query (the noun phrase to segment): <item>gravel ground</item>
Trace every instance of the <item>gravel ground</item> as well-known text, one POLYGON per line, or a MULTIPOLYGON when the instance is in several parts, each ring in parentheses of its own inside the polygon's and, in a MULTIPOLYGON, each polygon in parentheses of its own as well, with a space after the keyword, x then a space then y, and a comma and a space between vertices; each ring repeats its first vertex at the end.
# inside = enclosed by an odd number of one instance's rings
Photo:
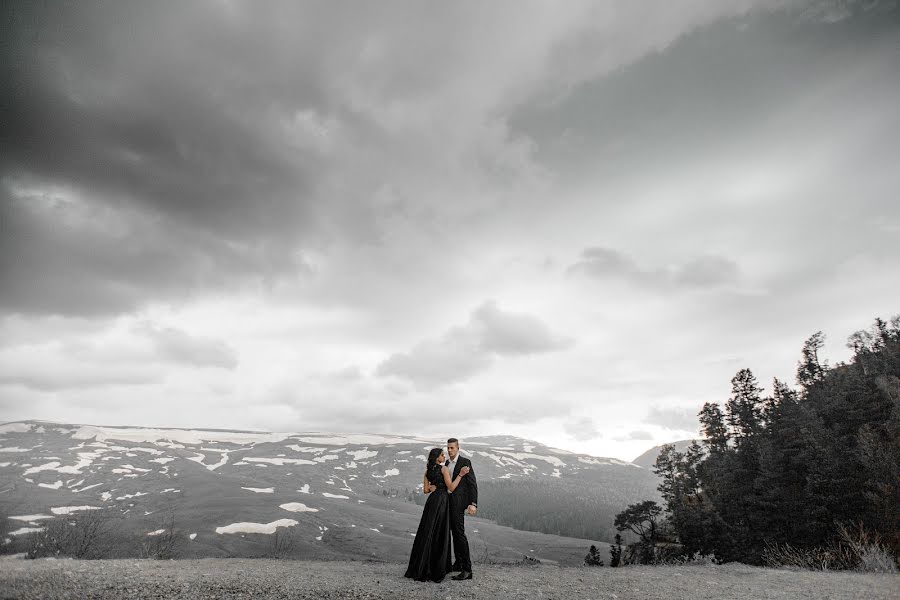
POLYGON ((787 599, 900 599, 900 576, 839 572, 796 572, 749 567, 744 565, 604 568, 565 568, 543 565, 534 566, 478 565, 473 581, 445 581, 439 584, 414 582, 403 577, 405 565, 364 562, 283 561, 263 559, 209 559, 166 561, 138 560, 0 560, 0 600, 72 598, 85 599, 142 599, 175 598, 189 600, 235 598, 301 599, 384 599, 389 598, 480 599, 501 600, 523 598, 561 599, 692 599, 770 598, 787 599))

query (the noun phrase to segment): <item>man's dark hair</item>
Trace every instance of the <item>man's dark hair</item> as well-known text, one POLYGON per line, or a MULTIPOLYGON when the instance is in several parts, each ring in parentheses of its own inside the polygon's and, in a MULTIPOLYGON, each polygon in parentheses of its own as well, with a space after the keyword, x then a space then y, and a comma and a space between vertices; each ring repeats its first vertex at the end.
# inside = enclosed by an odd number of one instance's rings
POLYGON ((459 443, 457 438, 450 438, 447 440, 447 444, 456 443, 458 446, 458 442, 459 443))

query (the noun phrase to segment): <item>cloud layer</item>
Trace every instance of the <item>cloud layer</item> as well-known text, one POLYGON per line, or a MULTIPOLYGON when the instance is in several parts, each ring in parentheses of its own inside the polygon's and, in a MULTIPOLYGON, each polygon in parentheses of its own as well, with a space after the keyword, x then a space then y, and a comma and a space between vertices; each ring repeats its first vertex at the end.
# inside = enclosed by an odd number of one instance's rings
POLYGON ((459 2, 430 5, 396 2, 362 5, 204 0, 164 2, 3 3, 3 129, 0 152, 0 419, 37 418, 158 425, 367 430, 465 435, 513 433, 571 449, 631 458, 652 445, 691 433, 701 403, 726 399, 734 371, 750 366, 762 381, 791 378, 803 339, 825 330, 832 363, 847 357, 843 337, 896 311, 898 256, 900 33, 897 3, 761 0, 664 2, 459 2))

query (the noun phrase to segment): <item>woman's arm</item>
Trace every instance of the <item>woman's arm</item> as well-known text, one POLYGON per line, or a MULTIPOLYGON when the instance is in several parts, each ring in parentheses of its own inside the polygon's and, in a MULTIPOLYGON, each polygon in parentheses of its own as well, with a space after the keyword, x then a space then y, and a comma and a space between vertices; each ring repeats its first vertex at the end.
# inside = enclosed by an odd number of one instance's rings
POLYGON ((428 481, 427 474, 423 477, 423 494, 427 494, 433 491, 431 488, 430 482, 428 481))
POLYGON ((451 481, 449 470, 446 466, 441 468, 444 480, 447 487, 450 492, 454 491, 463 478, 469 471, 469 467, 464 467, 460 470, 460 474, 455 478, 457 479, 451 481))

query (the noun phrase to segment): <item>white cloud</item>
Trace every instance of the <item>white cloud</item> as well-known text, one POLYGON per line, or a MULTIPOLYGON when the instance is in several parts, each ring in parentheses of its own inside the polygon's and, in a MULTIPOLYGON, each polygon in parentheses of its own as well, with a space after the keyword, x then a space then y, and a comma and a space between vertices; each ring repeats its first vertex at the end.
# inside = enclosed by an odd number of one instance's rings
POLYGON ((571 346, 572 340, 555 334, 539 319, 530 315, 504 312, 491 300, 472 310, 469 321, 466 325, 451 328, 439 338, 418 343, 407 353, 394 354, 377 366, 376 373, 381 376, 395 375, 423 385, 438 385, 464 380, 490 367, 496 357, 536 354, 561 350, 571 346))

